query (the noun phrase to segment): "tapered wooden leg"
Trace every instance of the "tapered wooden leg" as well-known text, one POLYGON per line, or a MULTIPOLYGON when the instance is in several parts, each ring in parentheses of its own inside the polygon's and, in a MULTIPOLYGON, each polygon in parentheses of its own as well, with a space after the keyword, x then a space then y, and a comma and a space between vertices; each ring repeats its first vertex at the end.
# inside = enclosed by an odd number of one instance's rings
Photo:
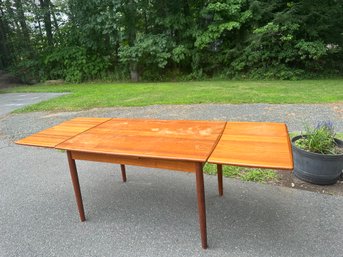
POLYGON ((221 164, 217 164, 217 169, 218 185, 218 191, 220 196, 223 196, 223 169, 221 164))
POLYGON ((199 220, 201 236, 202 248, 205 249, 208 247, 207 243, 207 239, 206 218, 206 211, 205 202, 204 185, 203 170, 202 165, 200 162, 196 167, 196 186, 197 194, 198 206, 199 220))
POLYGON ((120 166, 121 168, 122 178, 123 182, 126 182, 127 178, 126 179, 126 174, 125 165, 121 164, 120 166))
POLYGON ((80 217, 80 218, 82 222, 85 221, 84 207, 83 206, 82 197, 79 182, 76 166, 74 158, 73 160, 70 151, 67 151, 67 154, 70 171, 72 181, 75 195, 76 200, 80 217))

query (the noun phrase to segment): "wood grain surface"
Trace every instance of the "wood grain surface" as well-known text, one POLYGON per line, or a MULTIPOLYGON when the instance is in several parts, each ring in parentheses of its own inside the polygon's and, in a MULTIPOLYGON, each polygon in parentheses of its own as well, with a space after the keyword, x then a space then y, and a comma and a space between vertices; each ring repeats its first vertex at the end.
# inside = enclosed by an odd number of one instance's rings
POLYGON ((83 160, 99 162, 104 162, 117 164, 121 164, 137 166, 163 169, 180 171, 191 172, 195 172, 196 168, 196 162, 191 161, 175 160, 161 159, 141 157, 123 156, 94 153, 72 151, 71 154, 73 159, 78 160, 83 160))
POLYGON ((17 144, 53 148, 60 143, 87 130, 104 122, 110 120, 109 118, 76 118, 71 120, 70 120, 32 135, 23 139, 19 140, 15 142, 17 144))
MULTIPOLYGON (((128 119, 93 118, 75 118, 15 142, 19 144, 54 148, 72 151, 110 155, 132 157, 157 158, 157 159, 202 162, 231 165, 292 170, 293 164, 291 147, 286 125, 282 123, 248 122, 201 121, 179 120, 128 119)), ((189 170, 188 166, 184 168, 178 170, 189 170)))
POLYGON ((291 170, 293 169, 293 162, 291 146, 286 125, 282 123, 249 122, 227 122, 225 129, 215 149, 209 158, 207 162, 218 164, 223 164, 250 167, 254 167, 291 170))
POLYGON ((213 150, 223 131, 226 122, 206 121, 172 120, 126 119, 111 119, 56 146, 57 149, 62 149, 72 151, 78 151, 94 153, 111 154, 121 156, 130 156, 156 158, 175 160, 181 160, 205 162, 213 150))

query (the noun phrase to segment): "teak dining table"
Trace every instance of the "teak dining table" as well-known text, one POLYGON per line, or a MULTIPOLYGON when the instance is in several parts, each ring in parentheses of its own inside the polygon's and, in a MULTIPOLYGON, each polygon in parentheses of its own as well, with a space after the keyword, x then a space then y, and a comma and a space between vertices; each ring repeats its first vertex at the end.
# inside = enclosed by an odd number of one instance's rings
POLYGON ((27 137, 16 142, 17 144, 66 150, 76 200, 81 221, 85 221, 85 215, 75 160, 84 160, 120 164, 123 182, 126 182, 126 174, 125 165, 132 165, 189 172, 195 173, 199 220, 202 248, 207 249, 206 213, 204 185, 203 166, 206 162, 217 164, 218 189, 219 195, 223 196, 223 178, 222 165, 230 165, 288 170, 293 170, 293 160, 289 137, 286 125, 282 123, 250 122, 203 121, 183 120, 166 120, 111 118, 75 118, 27 137))

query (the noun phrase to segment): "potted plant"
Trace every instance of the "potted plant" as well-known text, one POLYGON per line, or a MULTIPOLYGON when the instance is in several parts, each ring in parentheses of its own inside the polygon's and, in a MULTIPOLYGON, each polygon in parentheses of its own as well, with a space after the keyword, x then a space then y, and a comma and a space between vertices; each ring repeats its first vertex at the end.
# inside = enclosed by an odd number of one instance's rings
POLYGON ((294 164, 294 175, 300 179, 314 184, 327 185, 336 183, 342 173, 343 167, 343 141, 336 139, 332 122, 321 122, 314 128, 306 127, 306 133, 296 136, 292 138, 292 145, 294 164))

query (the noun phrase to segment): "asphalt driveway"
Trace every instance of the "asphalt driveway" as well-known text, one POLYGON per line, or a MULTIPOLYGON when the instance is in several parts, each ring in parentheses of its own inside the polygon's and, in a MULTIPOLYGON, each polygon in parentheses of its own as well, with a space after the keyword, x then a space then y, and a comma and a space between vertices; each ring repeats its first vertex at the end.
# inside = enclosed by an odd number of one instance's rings
POLYGON ((206 205, 209 249, 205 251, 201 249, 197 210, 194 174, 129 166, 127 170, 128 182, 122 184, 119 165, 77 161, 86 214, 86 222, 81 223, 78 216, 65 153, 60 151, 14 145, 12 141, 75 116, 122 117, 150 117, 172 119, 178 118, 201 119, 228 119, 257 120, 265 118, 276 121, 283 120, 289 121, 289 127, 293 130, 299 129, 305 120, 313 122, 323 117, 334 118, 339 124, 343 122, 339 115, 342 105, 330 106, 297 106, 244 105, 240 106, 220 105, 200 105, 198 106, 176 106, 99 109, 81 112, 12 114, 2 118, 0 124, 0 256, 234 256, 312 256, 343 256, 341 243, 343 228, 343 198, 293 189, 224 178, 224 197, 220 198, 217 193, 217 182, 215 176, 205 176, 206 205), (290 115, 286 116, 284 108, 293 108, 290 115), (302 113, 307 108, 314 113, 302 113))
POLYGON ((16 109, 29 105, 50 99, 59 96, 64 95, 60 93, 9 93, 7 94, 0 94, 0 116, 2 116, 11 112, 16 109))

